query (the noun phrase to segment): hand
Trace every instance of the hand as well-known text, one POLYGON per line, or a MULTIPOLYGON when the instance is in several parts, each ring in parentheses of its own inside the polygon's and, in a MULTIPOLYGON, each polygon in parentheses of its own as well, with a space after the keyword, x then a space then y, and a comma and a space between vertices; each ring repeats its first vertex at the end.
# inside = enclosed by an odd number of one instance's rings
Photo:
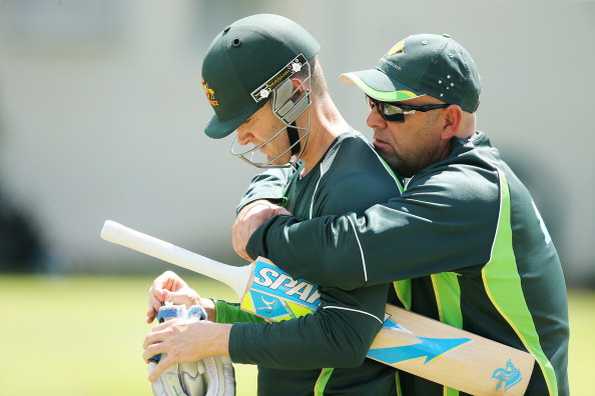
POLYGON ((201 303, 202 300, 196 291, 189 286, 179 275, 172 271, 166 271, 155 279, 149 289, 149 298, 148 307, 146 315, 146 319, 147 323, 151 323, 155 318, 160 307, 167 301, 176 304, 189 306, 201 303))
POLYGON ((252 261, 252 258, 247 254, 246 250, 247 244, 254 231, 261 226, 264 222, 277 215, 290 215, 291 213, 284 208, 274 204, 266 200, 257 200, 245 206, 239 213, 232 227, 232 244, 235 251, 238 255, 248 261, 252 261))
POLYGON ((155 326, 145 337, 143 357, 147 364, 149 358, 158 354, 165 354, 149 376, 149 380, 153 382, 168 368, 176 363, 197 361, 212 356, 229 356, 229 336, 232 325, 215 323, 208 321, 201 321, 182 319, 174 319, 155 326))

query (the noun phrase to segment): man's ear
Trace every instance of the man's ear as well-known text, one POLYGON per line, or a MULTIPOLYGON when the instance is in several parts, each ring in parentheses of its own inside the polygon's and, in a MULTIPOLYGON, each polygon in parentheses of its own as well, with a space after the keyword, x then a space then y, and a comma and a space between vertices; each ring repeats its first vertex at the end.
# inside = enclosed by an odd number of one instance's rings
POLYGON ((302 81, 301 82, 299 78, 292 78, 291 80, 293 93, 291 96, 291 100, 296 101, 302 96, 307 89, 307 88, 302 81))
POLYGON ((292 85, 294 90, 298 89, 302 89, 303 87, 303 85, 301 81, 297 78, 292 78, 291 81, 292 81, 292 85))
POLYGON ((457 105, 452 105, 444 109, 444 117, 443 117, 441 137, 444 140, 449 140, 453 137, 456 136, 460 129, 463 115, 462 109, 457 105))

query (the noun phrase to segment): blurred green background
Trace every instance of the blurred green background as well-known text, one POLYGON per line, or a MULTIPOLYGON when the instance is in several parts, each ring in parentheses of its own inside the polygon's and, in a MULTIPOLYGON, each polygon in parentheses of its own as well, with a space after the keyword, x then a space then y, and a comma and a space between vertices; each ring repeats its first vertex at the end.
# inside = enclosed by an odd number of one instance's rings
MULTIPOLYGON (((2 276, 0 280, 0 299, 2 308, 1 343, 4 358, 0 360, 0 394, 4 396, 39 395, 55 396, 62 395, 91 396, 118 395, 149 395, 150 391, 146 376, 146 367, 142 359, 142 344, 144 335, 149 328, 144 322, 146 303, 146 292, 152 278, 145 276, 95 277, 72 277, 2 276)), ((595 291, 573 291, 570 295, 570 312, 571 334, 569 372, 572 396, 591 396, 595 362, 592 338, 595 321, 592 308, 595 303, 595 291)), ((187 279, 202 295, 233 299, 233 292, 215 282, 189 274, 187 279)), ((236 376, 238 383, 238 395, 255 395, 255 367, 246 365, 236 365, 236 376)))

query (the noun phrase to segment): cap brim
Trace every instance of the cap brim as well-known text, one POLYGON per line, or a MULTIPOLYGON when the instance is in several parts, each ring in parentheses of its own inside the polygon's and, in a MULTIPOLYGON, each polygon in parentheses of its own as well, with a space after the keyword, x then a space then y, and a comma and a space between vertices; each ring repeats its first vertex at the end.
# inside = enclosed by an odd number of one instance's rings
POLYGON ((204 132, 208 137, 216 139, 220 139, 226 137, 232 133, 256 111, 253 109, 251 109, 245 113, 224 121, 220 120, 217 114, 213 115, 205 128, 204 132))
POLYGON ((354 84, 362 90, 367 95, 376 100, 386 102, 393 102, 409 100, 421 96, 425 94, 419 94, 403 84, 393 79, 389 78, 386 74, 379 70, 375 69, 369 69, 341 74, 339 78, 345 82, 354 84))

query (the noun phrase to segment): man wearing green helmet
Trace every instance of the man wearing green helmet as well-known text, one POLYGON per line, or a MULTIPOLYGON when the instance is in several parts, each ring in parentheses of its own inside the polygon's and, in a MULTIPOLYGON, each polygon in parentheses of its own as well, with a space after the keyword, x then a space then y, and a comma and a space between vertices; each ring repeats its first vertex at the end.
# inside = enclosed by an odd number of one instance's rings
MULTIPOLYGON (((359 133, 355 132, 342 117, 330 97, 317 56, 319 45, 310 34, 294 22, 280 16, 263 14, 244 18, 228 26, 214 39, 203 62, 203 85, 207 98, 215 113, 204 131, 209 137, 222 138, 236 132, 231 152, 259 168, 269 168, 266 173, 257 177, 260 187, 270 184, 264 195, 276 194, 276 202, 284 204, 275 213, 293 214, 304 220, 320 216, 354 211, 360 213, 364 208, 400 194, 401 182, 359 133)), ((204 322, 188 325, 172 322, 157 326, 145 339, 145 358, 163 352, 174 361, 195 360, 211 355, 229 354, 234 362, 259 364, 258 386, 260 395, 360 395, 364 394, 391 395, 396 393, 395 370, 365 358, 370 344, 383 323, 388 287, 387 283, 347 291, 329 286, 320 288, 321 309, 310 315, 280 323, 267 323, 241 311, 237 305, 221 301, 200 300, 209 311, 209 318, 221 323, 204 322)), ((175 303, 199 302, 198 294, 174 274, 169 273, 156 279, 151 289, 148 316, 150 322, 167 293, 175 303)), ((151 379, 157 378, 161 371, 156 369, 151 379)), ((351 224, 351 232, 355 237, 355 224, 351 224)))
MULTIPOLYGON (((411 279, 408 290, 401 290, 407 297, 406 307, 421 314, 531 353, 537 360, 525 395, 568 395, 567 361, 569 336, 566 288, 559 258, 546 227, 529 192, 491 144, 486 134, 477 130, 475 113, 479 106, 480 82, 476 66, 469 52, 448 35, 416 34, 396 43, 373 69, 343 74, 344 78, 365 92, 370 109, 366 124, 374 131, 374 147, 395 171, 408 178, 403 192, 382 204, 373 206, 363 214, 351 213, 340 216, 324 216, 304 221, 298 217, 276 216, 258 227, 266 217, 277 214, 272 204, 255 202, 241 209, 234 231, 236 250, 250 257, 265 255, 289 273, 315 283, 349 289, 398 280, 411 279), (349 229, 349 224, 357 224, 357 239, 349 229), (325 257, 324 266, 315 265, 317 257, 325 257), (247 212, 257 213, 258 204, 267 208, 250 217, 247 212)), ((400 385, 404 395, 459 395, 458 391, 400 372, 400 385)), ((509 365, 485 381, 493 381, 495 389, 503 391, 515 385, 515 366, 509 365)), ((252 184, 247 197, 265 198, 272 182, 269 178, 267 185, 252 184)))

